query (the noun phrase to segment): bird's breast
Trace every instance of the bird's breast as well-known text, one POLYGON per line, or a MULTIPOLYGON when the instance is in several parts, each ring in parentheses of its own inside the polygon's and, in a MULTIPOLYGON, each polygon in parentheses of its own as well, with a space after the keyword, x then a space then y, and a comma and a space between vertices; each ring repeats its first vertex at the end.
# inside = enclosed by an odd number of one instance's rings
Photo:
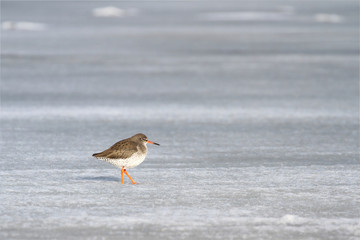
POLYGON ((137 147, 139 155, 140 154, 145 154, 146 156, 147 152, 147 146, 144 144, 139 145, 137 147))

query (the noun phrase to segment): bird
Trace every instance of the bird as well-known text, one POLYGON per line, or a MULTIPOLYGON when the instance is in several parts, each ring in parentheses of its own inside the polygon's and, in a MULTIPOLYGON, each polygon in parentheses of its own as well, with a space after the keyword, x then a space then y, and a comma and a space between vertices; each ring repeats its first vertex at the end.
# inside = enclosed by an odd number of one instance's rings
POLYGON ((132 182, 132 184, 137 184, 130 176, 127 171, 127 169, 136 167, 144 161, 146 157, 147 153, 147 143, 148 143, 160 146, 160 144, 150 141, 148 139, 146 135, 142 133, 139 133, 131 137, 120 141, 119 141, 114 144, 109 148, 99 153, 95 153, 92 155, 96 158, 107 162, 121 169, 121 184, 124 184, 124 178, 123 174, 125 173, 129 178, 132 182))

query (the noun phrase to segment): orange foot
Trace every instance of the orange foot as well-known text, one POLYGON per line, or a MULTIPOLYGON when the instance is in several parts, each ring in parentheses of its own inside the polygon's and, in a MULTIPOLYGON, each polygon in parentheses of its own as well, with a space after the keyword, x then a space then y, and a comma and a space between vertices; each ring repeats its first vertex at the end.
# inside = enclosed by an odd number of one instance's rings
MULTIPOLYGON (((126 169, 122 169, 123 171, 129 178, 132 182, 132 184, 137 184, 130 176, 127 172, 126 169)), ((122 183, 123 183, 123 182, 122 181, 122 183)))

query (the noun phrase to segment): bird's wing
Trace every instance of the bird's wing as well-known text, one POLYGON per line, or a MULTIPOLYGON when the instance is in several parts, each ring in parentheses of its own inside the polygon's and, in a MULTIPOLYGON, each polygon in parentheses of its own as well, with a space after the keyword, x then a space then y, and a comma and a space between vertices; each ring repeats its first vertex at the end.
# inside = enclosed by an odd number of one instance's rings
POLYGON ((96 153, 92 155, 98 158, 100 158, 121 159, 126 159, 130 157, 136 152, 138 151, 137 147, 137 143, 129 141, 120 141, 116 143, 108 149, 100 153, 96 153))

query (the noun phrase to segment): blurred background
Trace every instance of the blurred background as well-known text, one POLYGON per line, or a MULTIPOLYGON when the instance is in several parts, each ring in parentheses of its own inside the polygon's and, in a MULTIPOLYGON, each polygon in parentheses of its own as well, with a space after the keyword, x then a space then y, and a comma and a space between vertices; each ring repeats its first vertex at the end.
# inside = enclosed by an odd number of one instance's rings
POLYGON ((214 238, 257 239, 268 236, 279 239, 321 238, 347 239, 360 236, 360 229, 356 220, 359 216, 360 163, 359 158, 359 2, 350 0, 328 1, 240 1, 109 1, 1 1, 1 184, 1 236, 8 238, 57 238, 77 236, 85 238, 97 237, 114 238, 124 236, 135 238, 214 238), (161 143, 161 148, 150 146, 147 161, 129 173, 140 185, 130 189, 119 185, 119 170, 89 156, 139 132, 145 133, 150 140, 161 143))

